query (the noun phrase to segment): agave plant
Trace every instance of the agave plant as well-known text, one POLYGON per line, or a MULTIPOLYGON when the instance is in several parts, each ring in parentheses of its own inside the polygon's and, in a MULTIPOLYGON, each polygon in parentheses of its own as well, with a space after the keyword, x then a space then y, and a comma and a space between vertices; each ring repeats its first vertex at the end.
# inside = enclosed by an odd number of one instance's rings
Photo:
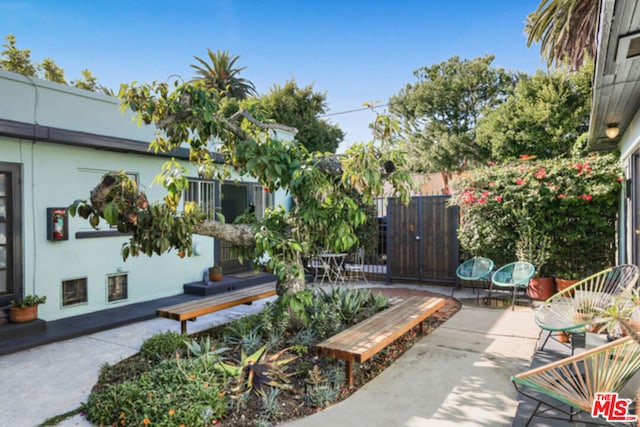
POLYGON ((286 373, 284 367, 298 358, 297 356, 281 359, 282 355, 288 351, 288 348, 283 349, 269 356, 266 351, 268 346, 265 345, 255 352, 247 356, 243 349, 241 353, 241 359, 237 365, 234 365, 220 361, 218 365, 221 370, 235 381, 235 385, 231 390, 239 395, 248 393, 253 390, 258 390, 263 387, 268 386, 284 389, 291 389, 289 378, 294 373, 286 373))

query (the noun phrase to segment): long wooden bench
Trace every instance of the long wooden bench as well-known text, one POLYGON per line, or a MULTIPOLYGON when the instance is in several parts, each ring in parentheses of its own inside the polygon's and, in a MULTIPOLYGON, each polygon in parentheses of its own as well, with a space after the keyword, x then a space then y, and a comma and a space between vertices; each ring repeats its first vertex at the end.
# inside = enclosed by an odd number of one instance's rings
POLYGON ((353 387, 353 362, 361 363, 366 361, 414 327, 420 325, 422 334, 424 334, 424 326, 423 321, 445 305, 445 299, 432 297, 411 297, 386 309, 344 331, 318 344, 315 349, 320 355, 345 360, 347 367, 347 375, 349 386, 353 387))
POLYGON ((276 291, 275 284, 271 283, 251 287, 213 296, 157 309, 156 316, 181 321, 181 333, 187 334, 187 320, 193 320, 200 316, 243 304, 249 304, 254 301, 276 295, 276 291))

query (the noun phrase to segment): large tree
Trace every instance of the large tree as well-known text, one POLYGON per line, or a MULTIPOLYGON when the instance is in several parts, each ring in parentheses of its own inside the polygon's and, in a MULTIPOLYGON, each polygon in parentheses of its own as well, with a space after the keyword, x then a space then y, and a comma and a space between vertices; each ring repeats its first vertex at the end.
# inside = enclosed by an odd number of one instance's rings
POLYGON ((518 157, 523 154, 536 156, 540 158, 551 158, 576 154, 573 150, 582 148, 575 144, 586 137, 588 126, 591 103, 591 78, 593 70, 593 63, 589 62, 576 72, 560 69, 547 73, 539 71, 534 76, 524 76, 519 79, 514 92, 506 101, 479 120, 477 128, 477 143, 491 151, 493 160, 501 160, 518 157))
POLYGON ((471 164, 485 160, 489 156, 483 146, 477 144, 475 140, 475 127, 478 120, 484 113, 500 104, 511 91, 516 76, 504 70, 490 66, 494 59, 492 54, 470 60, 461 60, 457 55, 441 63, 418 69, 413 73, 418 81, 413 84, 409 84, 390 100, 390 110, 404 120, 404 135, 413 159, 412 168, 419 172, 441 172, 446 189, 452 176, 462 171, 471 164))
POLYGON ((326 94, 313 91, 313 85, 308 85, 303 88, 299 88, 294 79, 286 82, 284 86, 276 84, 272 86, 269 93, 260 97, 245 101, 242 105, 251 111, 258 117, 262 117, 297 129, 296 140, 310 151, 330 152, 334 153, 344 138, 344 132, 337 126, 317 117, 327 113, 326 94))
POLYGON ((257 94, 253 82, 239 76, 246 67, 239 67, 235 66, 240 56, 233 56, 227 51, 219 51, 214 52, 208 48, 208 58, 210 63, 199 57, 193 57, 198 61, 199 65, 195 64, 190 66, 196 70, 196 76, 193 80, 202 80, 205 84, 207 88, 218 90, 222 96, 238 99, 244 99, 251 95, 257 94))
POLYGON ((600 0, 542 0, 537 9, 528 16, 524 32, 528 35, 527 43, 529 47, 535 42, 539 42, 541 55, 546 59, 548 67, 554 62, 558 64, 567 62, 573 70, 577 70, 583 63, 586 56, 595 57, 597 46, 596 34, 600 11, 600 0))
POLYGON ((111 174, 104 177, 91 193, 90 201, 75 201, 72 210, 95 225, 103 218, 123 232, 131 233, 130 241, 123 247, 123 256, 160 254, 175 248, 181 257, 191 253, 191 235, 195 233, 228 241, 256 258, 266 255, 271 256, 270 265, 279 278, 279 294, 304 290, 304 271, 302 257, 313 253, 320 247, 344 252, 356 243, 356 228, 367 219, 358 202, 370 203, 382 192, 384 181, 390 181, 399 196, 408 199, 409 175, 404 169, 403 153, 388 146, 386 140, 354 145, 341 157, 308 151, 301 145, 280 140, 273 133, 273 126, 260 124, 242 109, 229 117, 221 116, 219 107, 225 103, 219 91, 208 87, 201 80, 180 84, 171 91, 167 83, 123 86, 120 93, 124 108, 130 108, 137 113, 140 120, 148 124, 154 123, 160 132, 149 148, 158 151, 167 151, 186 143, 190 146, 190 161, 198 166, 202 176, 228 176, 231 167, 241 174, 255 177, 270 192, 284 187, 292 197, 293 205, 289 211, 280 208, 268 211, 263 220, 245 224, 228 224, 201 217, 196 206, 190 202, 180 211, 182 193, 188 184, 184 168, 174 161, 168 162, 156 180, 166 187, 167 194, 162 202, 151 203, 125 175, 111 174), (212 144, 221 141, 219 154, 210 151, 212 144), (216 160, 219 156, 224 162, 223 168, 216 160))

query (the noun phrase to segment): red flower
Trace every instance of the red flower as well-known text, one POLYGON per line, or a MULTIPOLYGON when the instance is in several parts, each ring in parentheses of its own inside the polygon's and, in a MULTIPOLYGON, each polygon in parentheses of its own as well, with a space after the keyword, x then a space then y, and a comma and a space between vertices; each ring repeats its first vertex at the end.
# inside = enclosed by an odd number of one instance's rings
POLYGON ((622 183, 624 180, 624 178, 622 177, 618 177, 617 180, 618 182, 622 183))
POLYGON ((539 179, 544 179, 546 176, 546 171, 544 168, 540 168, 534 175, 535 178, 541 180, 539 179))
POLYGON ((478 199, 478 203, 481 204, 485 204, 486 202, 486 198, 482 197, 478 199))
POLYGON ((580 198, 589 202, 592 200, 592 196, 591 195, 583 194, 580 196, 579 196, 580 198))
POLYGON ((524 179, 520 178, 519 178, 516 183, 518 185, 523 185, 526 181, 524 179))
POLYGON ((498 195, 494 196, 494 199, 498 202, 502 202, 503 200, 502 196, 498 195))
POLYGON ((557 198, 562 200, 566 199, 566 195, 563 193, 559 194, 558 194, 557 198))
POLYGON ((475 197, 474 197, 472 192, 468 191, 466 191, 462 193, 462 201, 467 204, 470 204, 476 201, 475 197))

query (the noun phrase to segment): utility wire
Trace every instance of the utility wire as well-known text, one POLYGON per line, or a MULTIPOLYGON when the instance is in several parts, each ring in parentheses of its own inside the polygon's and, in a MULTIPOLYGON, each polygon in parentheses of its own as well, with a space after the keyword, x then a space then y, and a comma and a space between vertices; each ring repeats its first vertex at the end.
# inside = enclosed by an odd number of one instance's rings
POLYGON ((348 114, 372 109, 380 108, 389 106, 389 103, 386 104, 376 105, 349 110, 338 112, 324 114, 316 117, 321 118, 332 116, 348 114))

